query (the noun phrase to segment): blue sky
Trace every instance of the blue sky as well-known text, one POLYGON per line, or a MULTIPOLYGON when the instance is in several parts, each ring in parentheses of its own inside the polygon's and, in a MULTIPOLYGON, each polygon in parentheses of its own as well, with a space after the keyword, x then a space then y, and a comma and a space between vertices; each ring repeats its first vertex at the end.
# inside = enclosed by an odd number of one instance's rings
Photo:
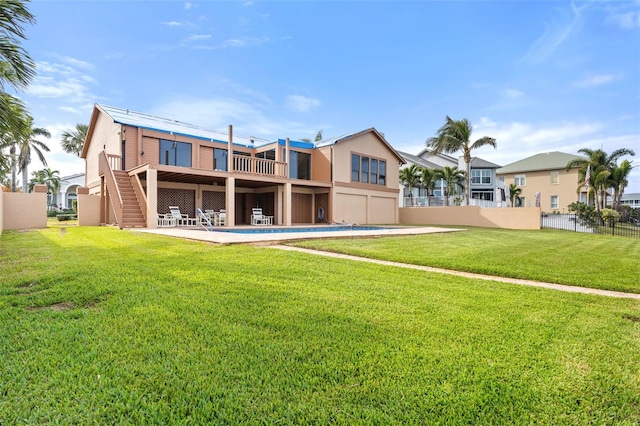
MULTIPOLYGON (((445 116, 470 119, 474 127, 474 137, 491 136, 497 139, 498 149, 482 148, 476 155, 502 165, 545 151, 576 153, 579 148, 605 149, 608 153, 623 146, 638 151, 634 164, 640 165, 640 1, 569 2, 565 1, 347 1, 137 1, 34 1, 29 5, 38 22, 28 29, 26 47, 38 65, 38 76, 22 97, 38 125, 51 130, 49 164, 63 175, 84 171, 83 161, 61 152, 58 141, 63 131, 89 121, 93 103, 101 103, 180 120, 223 132, 232 123, 236 134, 266 139, 314 137, 321 128, 327 138, 375 126, 396 149, 416 154, 444 122, 445 116)), ((633 171, 627 192, 640 192, 640 167, 633 171)), ((42 167, 35 161, 30 170, 42 167)))

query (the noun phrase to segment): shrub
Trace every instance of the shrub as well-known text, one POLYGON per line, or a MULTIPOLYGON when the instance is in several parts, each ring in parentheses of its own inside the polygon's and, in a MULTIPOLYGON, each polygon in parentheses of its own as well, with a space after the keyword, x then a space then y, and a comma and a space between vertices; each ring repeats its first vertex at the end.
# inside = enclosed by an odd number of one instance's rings
POLYGON ((600 214, 605 223, 609 226, 613 226, 620 218, 620 214, 616 211, 612 209, 608 208, 607 208, 600 210, 600 214))
POLYGON ((571 203, 568 207, 568 211, 576 213, 577 217, 579 221, 582 225, 594 227, 599 223, 599 217, 593 205, 588 205, 584 203, 580 202, 571 203))

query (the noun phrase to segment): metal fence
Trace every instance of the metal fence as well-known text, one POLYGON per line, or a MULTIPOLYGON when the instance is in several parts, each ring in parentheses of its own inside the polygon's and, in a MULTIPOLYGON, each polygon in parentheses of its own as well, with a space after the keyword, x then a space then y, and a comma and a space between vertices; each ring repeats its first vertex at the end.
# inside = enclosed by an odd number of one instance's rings
POLYGON ((628 237, 635 238, 640 238, 640 224, 636 221, 621 222, 614 220, 605 221, 598 217, 595 224, 589 224, 579 218, 577 214, 572 213, 568 214, 563 214, 547 213, 543 212, 541 215, 541 228, 546 229, 557 229, 578 232, 628 237))

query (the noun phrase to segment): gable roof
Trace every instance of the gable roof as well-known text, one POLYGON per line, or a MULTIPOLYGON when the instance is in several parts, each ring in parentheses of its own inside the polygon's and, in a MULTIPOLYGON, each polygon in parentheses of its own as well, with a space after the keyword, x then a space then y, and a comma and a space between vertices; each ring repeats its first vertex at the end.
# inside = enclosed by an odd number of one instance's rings
POLYGON ((357 137, 366 133, 372 133, 379 138, 382 143, 399 159, 401 164, 405 164, 405 160, 389 143, 380 132, 378 132, 373 126, 371 128, 356 132, 346 134, 341 136, 328 139, 318 142, 315 146, 318 148, 336 144, 357 137))
POLYGON ((572 160, 585 158, 579 156, 556 151, 537 154, 515 162, 498 169, 495 173, 500 174, 505 174, 532 171, 555 170, 566 169, 567 163, 572 160))
POLYGON ((411 163, 416 164, 422 167, 433 169, 438 169, 443 167, 436 164, 428 161, 418 156, 407 153, 401 151, 397 151, 404 159, 406 163, 411 163))
POLYGON ((470 164, 471 168, 500 168, 501 166, 499 165, 477 157, 473 157, 471 160, 470 164))

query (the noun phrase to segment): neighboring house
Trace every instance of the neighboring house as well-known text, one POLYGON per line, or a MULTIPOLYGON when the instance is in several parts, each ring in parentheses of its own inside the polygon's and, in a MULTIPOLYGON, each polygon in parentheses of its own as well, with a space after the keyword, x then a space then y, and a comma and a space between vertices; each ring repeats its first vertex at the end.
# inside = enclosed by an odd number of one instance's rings
MULTIPOLYGON (((501 166, 473 156, 471 163, 471 198, 489 201, 501 201, 495 199, 496 187, 501 187, 496 178, 496 170, 501 166)), ((457 159, 449 155, 443 154, 430 155, 430 150, 425 149, 417 155, 414 155, 400 151, 397 151, 403 158, 407 164, 403 167, 413 164, 432 169, 441 169, 444 167, 456 167, 464 172, 466 168, 463 157, 457 159)), ((439 179, 436 183, 433 194, 439 201, 435 203, 431 201, 430 205, 442 205, 441 199, 444 195, 445 183, 439 179)), ((413 188, 413 197, 424 197, 427 195, 424 188, 413 188)), ((409 197, 408 189, 401 183, 400 188, 405 200, 409 197)), ((459 194, 464 194, 464 190, 460 189, 459 194)), ((420 205, 427 203, 418 203, 420 205)))
POLYGON ((536 207, 536 193, 540 193, 540 209, 545 212, 566 212, 569 205, 574 202, 586 200, 586 191, 582 187, 580 197, 578 191, 578 168, 573 168, 567 172, 566 167, 569 161, 581 158, 580 156, 559 152, 548 152, 535 155, 499 168, 496 172, 499 180, 503 182, 507 190, 507 198, 509 185, 515 183, 522 190, 521 197, 523 207, 536 207))
POLYGON ((640 208, 640 193, 624 193, 621 198, 621 205, 627 205, 631 207, 632 208, 640 208))
POLYGON ((77 188, 83 186, 85 183, 85 173, 76 174, 60 178, 60 186, 57 193, 52 196, 50 201, 50 205, 67 209, 72 209, 73 205, 73 201, 77 199, 77 188))
POLYGON ((193 217, 197 208, 218 211, 226 208, 227 226, 250 224, 252 208, 261 207, 265 215, 274 216, 274 224, 288 225, 327 222, 343 222, 365 224, 398 223, 398 169, 404 161, 379 132, 373 128, 316 143, 280 139, 268 142, 234 135, 230 125, 228 134, 210 131, 185 123, 103 105, 95 105, 81 156, 86 162, 86 184, 90 193, 101 195, 101 223, 118 223, 120 227, 142 226, 156 227, 157 213, 167 213, 171 205, 179 205, 181 212, 193 217))

